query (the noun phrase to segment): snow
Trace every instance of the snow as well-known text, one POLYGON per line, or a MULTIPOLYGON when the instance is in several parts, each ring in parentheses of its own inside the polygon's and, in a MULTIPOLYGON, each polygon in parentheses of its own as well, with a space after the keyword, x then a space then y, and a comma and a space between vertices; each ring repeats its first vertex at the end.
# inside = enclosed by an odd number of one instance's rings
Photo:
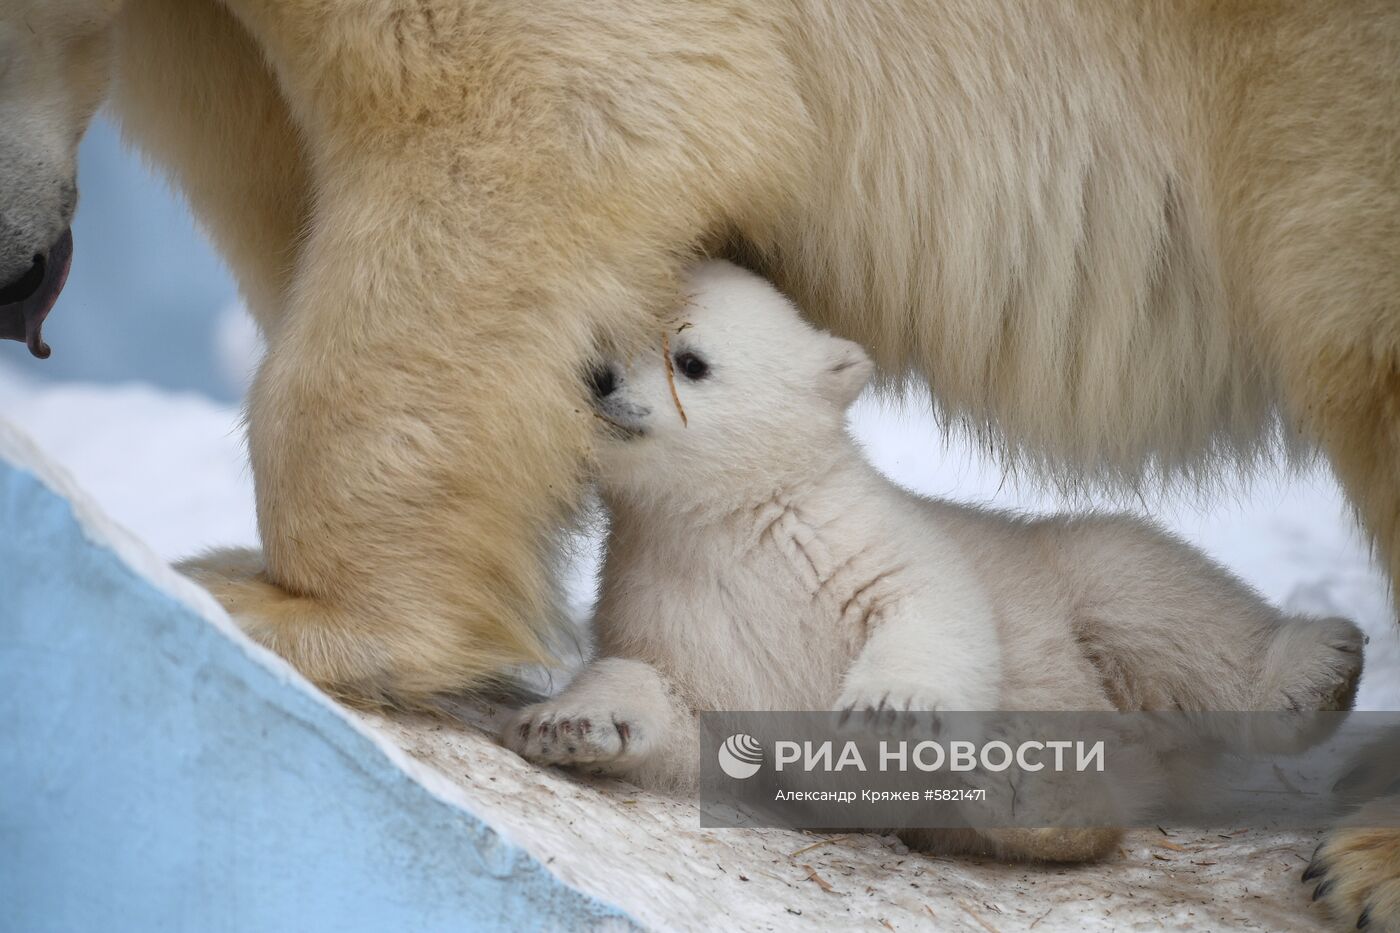
MULTIPOLYGON (((67 468, 102 508, 160 555, 173 560, 215 546, 257 544, 251 476, 246 463, 240 411, 193 394, 175 394, 138 384, 110 386, 36 382, 0 365, 0 415, 31 435, 43 450, 67 468)), ((1400 633, 1383 574, 1371 559, 1334 481, 1319 467, 1300 472, 1281 467, 1263 471, 1250 483, 1224 483, 1210 494, 1183 490, 1131 503, 1203 549, 1288 611, 1348 616, 1371 636, 1358 706, 1371 709, 1400 709, 1400 633)), ((943 436, 925 408, 911 401, 896 407, 866 398, 853 411, 853 426, 875 463, 896 481, 926 494, 1032 511, 1106 504, 1106 500, 1070 499, 1029 483, 1007 479, 995 462, 958 437, 943 436)), ((588 603, 592 563, 589 557, 570 576, 575 603, 588 603)))
POLYGON ((64 466, 99 505, 161 556, 173 560, 213 546, 257 544, 251 475, 247 466, 239 412, 194 394, 172 394, 142 385, 92 385, 27 381, 0 367, 0 416, 29 434, 46 454, 64 466))

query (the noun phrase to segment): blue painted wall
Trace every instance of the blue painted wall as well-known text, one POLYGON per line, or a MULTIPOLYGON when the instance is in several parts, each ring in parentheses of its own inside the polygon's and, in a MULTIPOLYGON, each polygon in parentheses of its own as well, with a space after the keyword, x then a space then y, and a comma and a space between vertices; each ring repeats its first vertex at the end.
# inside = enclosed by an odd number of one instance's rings
POLYGON ((0 461, 0 902, 0 929, 7 931, 346 931, 559 929, 631 924, 617 911, 565 886, 530 855, 504 841, 484 821, 428 792, 305 683, 263 660, 181 601, 152 585, 78 522, 71 506, 31 469, 0 461))

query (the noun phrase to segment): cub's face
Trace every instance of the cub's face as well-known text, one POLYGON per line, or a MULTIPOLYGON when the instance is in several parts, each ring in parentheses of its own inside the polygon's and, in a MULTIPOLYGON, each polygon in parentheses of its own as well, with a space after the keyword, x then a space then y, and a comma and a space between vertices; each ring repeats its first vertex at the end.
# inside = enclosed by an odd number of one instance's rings
POLYGON ((601 429, 598 457, 600 483, 607 495, 673 499, 676 494, 719 498, 728 487, 764 484, 772 477, 788 478, 811 459, 814 445, 841 444, 845 411, 867 382, 873 367, 858 345, 819 331, 802 321, 793 305, 765 280, 728 263, 710 262, 697 266, 689 286, 690 301, 653 348, 628 361, 608 363, 592 375, 593 398, 601 429))

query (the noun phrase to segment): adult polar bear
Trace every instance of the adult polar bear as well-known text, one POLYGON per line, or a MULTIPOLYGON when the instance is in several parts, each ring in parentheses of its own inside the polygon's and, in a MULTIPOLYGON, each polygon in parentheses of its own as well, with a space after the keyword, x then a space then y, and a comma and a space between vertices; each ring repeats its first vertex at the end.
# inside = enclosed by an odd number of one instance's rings
MULTIPOLYGON (((31 331, 62 282, 46 252, 67 224, 73 146, 100 92, 104 48, 115 56, 115 103, 128 135, 171 172, 231 264, 270 344, 249 403, 249 438, 266 556, 222 555, 196 571, 253 633, 333 690, 405 701, 481 682, 506 665, 540 656, 556 617, 550 568, 554 535, 576 504, 592 426, 579 375, 601 342, 628 343, 675 303, 679 267, 698 250, 736 255, 775 280, 825 327, 862 342, 888 374, 921 374, 947 409, 997 431, 1027 457, 1115 479, 1255 454, 1281 412, 1287 440, 1323 449, 1394 574, 1400 566, 1400 200, 1400 11, 1391 0, 1107 3, 1094 0, 781 0, 704 0, 0 0, 6 32, 0 87, 1 334, 31 331)), ((1328 897, 1339 911, 1400 927, 1400 834, 1334 837, 1328 897)))

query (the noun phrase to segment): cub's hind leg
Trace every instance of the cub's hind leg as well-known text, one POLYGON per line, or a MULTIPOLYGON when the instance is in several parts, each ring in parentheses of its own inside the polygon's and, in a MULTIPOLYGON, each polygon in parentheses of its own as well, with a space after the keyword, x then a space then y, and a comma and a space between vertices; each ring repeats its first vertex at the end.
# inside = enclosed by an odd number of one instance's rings
POLYGON ((1347 619, 1286 616, 1233 575, 1196 550, 1144 521, 1128 516, 1093 516, 1082 518, 1048 520, 1037 530, 1059 562, 1059 577, 1065 586, 1076 640, 1100 672, 1107 692, 1119 709, 1248 710, 1331 710, 1351 708, 1362 669, 1363 634, 1347 619))

